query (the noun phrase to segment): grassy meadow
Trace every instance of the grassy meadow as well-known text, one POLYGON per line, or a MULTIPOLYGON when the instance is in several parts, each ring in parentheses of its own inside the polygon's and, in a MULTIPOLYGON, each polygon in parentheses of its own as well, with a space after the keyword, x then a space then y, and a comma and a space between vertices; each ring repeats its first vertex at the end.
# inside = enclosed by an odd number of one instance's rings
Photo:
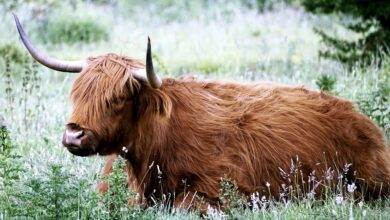
MULTIPOLYGON (((76 74, 56 72, 41 66, 30 58, 18 37, 11 10, 18 15, 24 28, 38 48, 55 57, 68 60, 85 58, 110 52, 145 59, 147 36, 151 37, 155 66, 161 77, 195 76, 199 79, 213 79, 244 82, 259 81, 269 81, 327 91, 355 102, 357 108, 372 118, 390 138, 390 55, 382 54, 382 62, 374 62, 368 65, 345 66, 338 62, 319 58, 318 50, 324 46, 319 36, 314 33, 313 26, 346 39, 355 39, 355 35, 342 28, 339 17, 308 14, 299 5, 278 2, 260 12, 247 1, 186 1, 178 2, 167 0, 147 1, 143 3, 122 0, 112 1, 71 1, 40 0, 36 1, 16 1, 19 5, 11 6, 5 1, 0 2, 0 126, 5 124, 0 139, 0 219, 200 219, 200 214, 195 212, 173 211, 159 202, 148 208, 126 206, 127 197, 135 195, 123 189, 124 177, 122 160, 116 164, 117 168, 108 181, 117 184, 109 195, 96 195, 95 188, 105 158, 96 156, 84 158, 74 156, 61 145, 64 126, 71 112, 70 89, 76 74)), ((222 191, 229 191, 227 198, 233 205, 223 212, 210 209, 204 218, 217 219, 390 219, 390 199, 369 203, 359 202, 347 194, 330 193, 323 201, 317 201, 308 196, 298 202, 278 202, 256 195, 251 202, 259 205, 250 210, 235 194, 234 187, 222 187, 222 191)))

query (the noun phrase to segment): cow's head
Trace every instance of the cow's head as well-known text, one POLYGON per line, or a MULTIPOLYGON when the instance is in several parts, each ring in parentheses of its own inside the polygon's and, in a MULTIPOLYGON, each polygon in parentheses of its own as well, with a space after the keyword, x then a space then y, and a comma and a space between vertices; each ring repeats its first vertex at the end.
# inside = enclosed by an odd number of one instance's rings
POLYGON ((148 44, 146 56, 146 69, 144 64, 138 60, 112 54, 108 54, 103 56, 90 58, 85 61, 65 61, 52 58, 37 50, 31 42, 22 28, 16 15, 14 15, 17 28, 22 41, 32 56, 40 63, 54 70, 65 72, 80 72, 73 84, 71 95, 71 99, 73 104, 73 112, 68 122, 65 127, 62 144, 72 153, 79 156, 87 156, 95 154, 108 155, 118 150, 125 140, 123 138, 127 133, 127 139, 130 131, 125 129, 131 129, 130 122, 131 118, 136 100, 134 99, 143 87, 147 87, 151 89, 158 89, 162 84, 162 80, 154 73, 151 52, 150 40, 148 37, 148 44))

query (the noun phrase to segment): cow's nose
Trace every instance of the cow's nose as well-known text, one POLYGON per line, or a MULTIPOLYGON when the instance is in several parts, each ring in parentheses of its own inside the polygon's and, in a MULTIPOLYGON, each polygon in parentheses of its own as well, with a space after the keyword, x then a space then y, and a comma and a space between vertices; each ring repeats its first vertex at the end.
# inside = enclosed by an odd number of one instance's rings
POLYGON ((80 146, 82 138, 84 135, 85 134, 83 130, 75 131, 67 127, 66 126, 63 138, 63 144, 66 146, 72 145, 76 146, 80 146))

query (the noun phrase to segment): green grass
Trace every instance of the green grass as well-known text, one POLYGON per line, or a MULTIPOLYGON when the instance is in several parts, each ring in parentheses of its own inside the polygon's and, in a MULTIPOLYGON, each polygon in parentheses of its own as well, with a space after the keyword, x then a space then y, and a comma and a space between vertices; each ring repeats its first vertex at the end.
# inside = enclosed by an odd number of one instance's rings
MULTIPOLYGON (((172 7, 160 0, 157 5, 148 2, 147 6, 136 4, 130 11, 124 0, 114 4, 79 3, 79 10, 89 10, 97 13, 110 26, 108 39, 97 42, 46 44, 40 38, 38 34, 46 15, 34 16, 31 11, 37 7, 28 3, 16 10, 24 26, 38 47, 55 57, 67 59, 80 59, 108 52, 114 52, 144 59, 147 35, 151 37, 157 65, 157 71, 164 77, 174 77, 184 75, 194 75, 201 79, 214 79, 247 82, 257 80, 264 80, 293 85, 302 85, 315 89, 320 85, 330 87, 332 92, 355 102, 389 133, 389 113, 390 57, 385 57, 382 67, 376 64, 349 69, 334 61, 319 60, 318 51, 322 46, 319 37, 313 31, 313 26, 327 27, 329 31, 333 31, 350 36, 333 22, 335 18, 309 15, 296 7, 282 7, 260 14, 239 4, 228 1, 218 1, 207 8, 189 10, 184 4, 172 7), (336 80, 332 85, 323 76, 336 80), (153 14, 158 6, 163 7, 158 14, 153 14)), ((20 55, 21 44, 15 29, 11 14, 1 9, 3 14, 0 24, 0 116, 4 118, 9 132, 11 143, 7 142, 7 146, 12 149, 12 153, 0 152, 0 163, 22 168, 17 180, 0 175, 0 219, 7 219, 11 216, 29 216, 33 219, 49 218, 92 219, 122 218, 165 219, 198 219, 199 213, 173 212, 159 204, 144 210, 139 207, 119 209, 118 213, 111 212, 99 202, 109 198, 100 197, 94 193, 104 159, 100 157, 81 158, 71 155, 61 144, 63 128, 71 111, 69 99, 70 88, 75 75, 56 72, 42 67, 20 55), (1 183, 5 178, 12 183, 6 186, 1 183), (21 155, 14 158, 8 155, 21 155)), ((306 199, 299 202, 277 203, 259 198, 259 208, 251 210, 240 207, 233 207, 224 213, 209 211, 208 218, 267 219, 328 219, 332 218, 377 219, 390 219, 390 199, 373 203, 358 203, 346 195, 340 204, 338 195, 333 194, 320 201, 306 199)), ((59 4, 51 10, 51 14, 62 14, 70 8, 69 4, 59 4)), ((112 202, 123 202, 123 192, 118 191, 112 202)), ((120 170, 116 177, 115 181, 120 181, 120 170)))

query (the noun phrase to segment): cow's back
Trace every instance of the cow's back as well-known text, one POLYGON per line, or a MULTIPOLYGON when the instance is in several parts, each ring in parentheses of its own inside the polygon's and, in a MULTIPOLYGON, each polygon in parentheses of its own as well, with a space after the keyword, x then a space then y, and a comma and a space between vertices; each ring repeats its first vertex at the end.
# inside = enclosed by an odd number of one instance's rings
MULTIPOLYGON (((271 195, 278 198, 283 186, 307 184, 309 176, 325 184, 325 180, 334 185, 341 174, 346 178, 368 178, 383 182, 388 180, 390 166, 387 161, 389 154, 382 132, 366 117, 357 112, 349 101, 327 94, 309 90, 301 87, 291 87, 268 84, 246 85, 230 83, 198 82, 189 80, 177 81, 171 80, 169 84, 162 89, 172 100, 172 111, 169 119, 166 123, 166 132, 164 142, 156 149, 158 157, 150 160, 159 163, 159 167, 165 174, 165 191, 176 191, 185 187, 183 181, 194 190, 211 198, 218 198, 221 178, 226 177, 236 181, 240 190, 247 194, 258 192, 271 195), (363 167, 369 160, 374 160, 369 167, 368 171, 363 167), (378 172, 378 164, 385 167, 378 172), (356 177, 352 172, 357 170, 356 177), (350 171, 342 170, 346 168, 350 171)), ((152 183, 150 190, 157 186, 152 183)))

